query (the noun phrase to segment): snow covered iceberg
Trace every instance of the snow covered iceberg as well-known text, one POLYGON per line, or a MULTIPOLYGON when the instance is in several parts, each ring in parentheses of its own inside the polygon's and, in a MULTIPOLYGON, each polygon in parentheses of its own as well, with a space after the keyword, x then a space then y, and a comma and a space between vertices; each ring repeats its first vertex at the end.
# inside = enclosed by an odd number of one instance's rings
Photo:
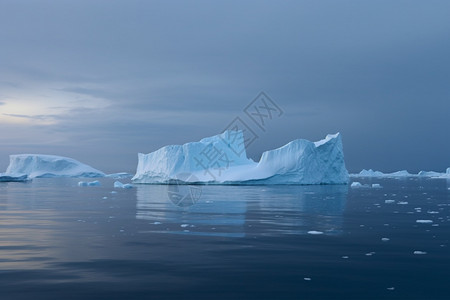
POLYGON ((22 154, 20 155, 10 155, 10 163, 6 171, 3 175, 15 177, 26 175, 30 178, 41 178, 64 177, 105 177, 104 173, 78 161, 73 159, 59 156, 50 155, 28 154, 22 154))
POLYGON ((345 166, 342 142, 340 134, 330 135, 318 142, 312 142, 301 139, 295 140, 280 148, 264 152, 259 162, 255 162, 246 156, 244 137, 242 131, 225 131, 224 133, 195 142, 187 143, 183 145, 170 145, 148 154, 138 154, 138 164, 136 173, 132 180, 136 183, 164 184, 179 183, 228 184, 347 184, 349 179, 348 173, 345 166))

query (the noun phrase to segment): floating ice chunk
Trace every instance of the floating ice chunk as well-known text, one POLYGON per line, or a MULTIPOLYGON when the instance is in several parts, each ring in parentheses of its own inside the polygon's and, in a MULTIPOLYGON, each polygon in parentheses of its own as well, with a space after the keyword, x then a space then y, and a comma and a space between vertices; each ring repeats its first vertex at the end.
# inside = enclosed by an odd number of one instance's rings
POLYGON ((406 205, 409 203, 406 201, 400 201, 396 203, 399 205, 406 205))
POLYGON ((417 250, 413 252, 413 254, 418 255, 424 255, 428 253, 424 251, 417 251, 417 250))
POLYGON ((431 220, 416 220, 416 223, 426 224, 430 224, 434 222, 431 220))
POLYGON ((307 277, 305 277, 304 280, 307 281, 311 281, 311 278, 307 277))
POLYGON ((136 183, 162 183, 166 184, 193 183, 224 184, 348 184, 348 173, 345 167, 342 142, 339 134, 329 135, 323 140, 315 143, 305 140, 295 140, 280 148, 264 152, 259 162, 257 163, 247 158, 245 148, 243 132, 239 131, 225 131, 224 133, 195 142, 179 145, 166 146, 152 153, 138 155, 138 164, 136 173, 132 180, 136 183), (212 162, 211 158, 214 153, 221 154, 212 162))
POLYGON ((351 187, 352 188, 381 188, 383 187, 379 184, 361 184, 360 182, 354 181, 356 182, 352 182, 351 187))
POLYGON ((133 188, 133 185, 131 184, 123 184, 123 183, 119 181, 115 181, 114 184, 114 188, 118 188, 129 189, 133 188))
POLYGON ((309 231, 306 233, 313 235, 320 235, 324 233, 320 231, 319 231, 309 231))
POLYGON ((382 238, 381 240, 384 242, 386 242, 390 240, 389 238, 382 238))
POLYGON ((386 205, 387 204, 390 204, 395 203, 395 200, 387 199, 389 200, 385 200, 386 205))
POLYGON ((87 186, 100 186, 101 184, 97 179, 96 181, 88 182, 86 182, 82 181, 78 182, 78 186, 82 187, 87 186))
POLYGON ((352 182, 351 184, 351 188, 359 188, 364 186, 359 182, 352 182))
POLYGON ((394 289, 395 291, 395 287, 388 287, 387 290, 393 291, 394 289))
POLYGON ((73 177, 105 177, 104 173, 87 165, 73 159, 65 157, 50 155, 28 154, 23 154, 19 155, 10 155, 10 163, 4 175, 13 176, 13 177, 26 175, 30 178, 73 177))

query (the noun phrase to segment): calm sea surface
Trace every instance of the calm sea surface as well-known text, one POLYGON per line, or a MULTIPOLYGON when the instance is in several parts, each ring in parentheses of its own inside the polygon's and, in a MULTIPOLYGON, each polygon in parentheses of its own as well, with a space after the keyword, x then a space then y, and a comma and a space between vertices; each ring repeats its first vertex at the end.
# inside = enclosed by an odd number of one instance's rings
POLYGON ((138 185, 131 189, 113 189, 113 179, 100 179, 101 186, 78 187, 78 179, 36 179, 28 183, 0 183, 0 299, 450 299, 450 182, 443 179, 353 179, 365 184, 380 183, 382 188, 351 188, 347 186, 184 186, 138 185))

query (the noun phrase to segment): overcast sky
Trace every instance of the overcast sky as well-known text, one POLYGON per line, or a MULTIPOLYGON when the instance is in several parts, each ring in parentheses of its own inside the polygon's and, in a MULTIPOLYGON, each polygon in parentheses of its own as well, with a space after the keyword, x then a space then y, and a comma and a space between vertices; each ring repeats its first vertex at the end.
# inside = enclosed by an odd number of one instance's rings
POLYGON ((72 157, 107 172, 135 171, 138 152, 148 153, 168 144, 180 144, 220 133, 238 116, 252 128, 259 137, 247 150, 257 160, 262 151, 278 147, 296 138, 319 140, 329 133, 342 132, 347 167, 352 173, 367 168, 391 171, 406 169, 415 172, 422 170, 444 170, 450 163, 450 1, 241 1, 82 1, 0 0, 0 171, 6 170, 9 154, 24 153, 52 154, 72 157), (267 122, 263 130, 247 119, 244 109, 263 90, 285 113, 267 122))

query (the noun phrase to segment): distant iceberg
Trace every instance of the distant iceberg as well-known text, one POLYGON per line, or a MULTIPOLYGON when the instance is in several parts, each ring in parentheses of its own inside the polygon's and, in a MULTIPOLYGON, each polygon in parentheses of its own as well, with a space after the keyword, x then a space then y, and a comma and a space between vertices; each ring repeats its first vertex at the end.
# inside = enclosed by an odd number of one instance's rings
POLYGON ((138 154, 138 164, 136 173, 132 180, 136 183, 162 184, 181 183, 224 184, 347 184, 349 179, 348 173, 345 166, 342 142, 340 134, 329 135, 324 139, 315 143, 301 139, 295 140, 280 148, 264 152, 258 164, 247 157, 244 144, 244 137, 242 131, 226 131, 222 134, 202 139, 198 142, 193 142, 182 145, 170 145, 148 154, 138 154))
POLYGON ((87 165, 73 159, 59 156, 50 155, 28 154, 23 154, 19 155, 10 155, 10 163, 6 171, 3 175, 7 176, 16 177, 26 176, 29 178, 42 178, 65 177, 105 177, 104 173, 87 165))
POLYGON ((124 172, 120 172, 118 173, 114 173, 105 175, 105 177, 116 179, 130 178, 133 177, 133 174, 131 174, 124 172))
POLYGON ((352 177, 407 177, 414 176, 414 175, 409 173, 408 171, 404 170, 391 173, 384 173, 379 171, 375 171, 371 169, 367 170, 363 169, 360 173, 356 174, 351 174, 352 177))
POLYGON ((437 172, 433 171, 420 171, 417 175, 417 176, 422 177, 438 177, 444 174, 442 173, 437 172))
POLYGON ((379 171, 375 171, 371 169, 367 170, 363 169, 360 173, 356 174, 350 174, 351 177, 388 177, 392 178, 392 177, 396 178, 407 177, 416 177, 439 178, 450 178, 450 168, 448 168, 445 173, 438 172, 432 171, 420 171, 420 172, 416 174, 412 174, 405 170, 389 173, 384 173, 379 171))

